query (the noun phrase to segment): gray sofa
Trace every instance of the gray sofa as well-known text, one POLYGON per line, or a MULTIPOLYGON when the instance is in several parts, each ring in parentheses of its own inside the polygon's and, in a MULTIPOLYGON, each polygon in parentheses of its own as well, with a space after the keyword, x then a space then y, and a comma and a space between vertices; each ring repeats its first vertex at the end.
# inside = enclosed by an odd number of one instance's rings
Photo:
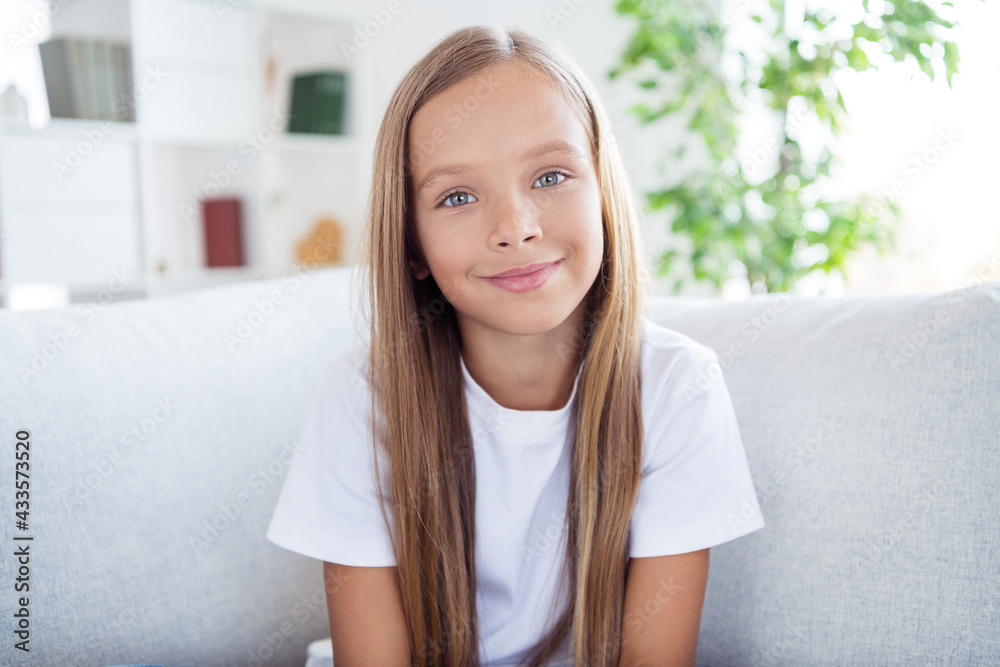
MULTIPOLYGON (((0 311, 0 434, 5 442, 2 460, 4 621, 0 665, 98 666, 137 663, 207 667, 266 665, 303 667, 308 642, 329 636, 320 564, 275 546, 263 539, 303 420, 326 364, 354 341, 348 269, 339 267, 146 301, 23 312, 0 311), (30 441, 27 530, 15 528, 15 454, 18 435, 30 441), (13 648, 26 613, 30 654, 13 648), (31 592, 15 593, 11 582, 21 573, 31 592), (27 544, 25 564, 9 555, 27 544)), ((715 348, 734 402, 760 504, 747 503, 743 513, 763 512, 767 528, 713 549, 698 655, 698 665, 959 665, 1000 664, 1000 283, 991 282, 947 293, 839 299, 769 295, 738 303, 684 298, 652 298, 648 315, 715 348)))

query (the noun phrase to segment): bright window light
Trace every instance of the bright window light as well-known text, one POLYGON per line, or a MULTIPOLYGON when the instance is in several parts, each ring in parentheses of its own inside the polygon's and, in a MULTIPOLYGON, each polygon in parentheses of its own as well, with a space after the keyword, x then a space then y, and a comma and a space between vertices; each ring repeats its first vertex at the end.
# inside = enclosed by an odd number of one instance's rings
POLYGON ((64 283, 55 282, 51 283, 24 283, 11 285, 8 292, 9 300, 9 306, 11 310, 25 310, 55 308, 67 306, 70 302, 70 297, 68 285, 64 283))

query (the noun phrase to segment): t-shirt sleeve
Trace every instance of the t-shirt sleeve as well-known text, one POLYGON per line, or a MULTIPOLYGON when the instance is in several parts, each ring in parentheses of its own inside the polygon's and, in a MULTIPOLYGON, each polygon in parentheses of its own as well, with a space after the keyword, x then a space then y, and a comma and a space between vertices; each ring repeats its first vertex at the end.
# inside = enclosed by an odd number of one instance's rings
MULTIPOLYGON (((378 504, 369 421, 370 411, 368 384, 359 370, 345 361, 347 355, 328 364, 321 386, 308 411, 275 509, 265 537, 274 544, 309 557, 351 566, 395 566, 395 559, 378 504)), ((392 521, 391 506, 387 501, 385 510, 392 521)), ((384 468, 385 460, 381 456, 379 462, 384 468)))
POLYGON ((694 341, 675 353, 671 363, 661 363, 661 375, 649 379, 655 386, 649 408, 653 411, 646 427, 644 462, 637 502, 632 515, 629 557, 647 557, 685 553, 715 546, 765 527, 751 477, 732 402, 713 349, 694 341))

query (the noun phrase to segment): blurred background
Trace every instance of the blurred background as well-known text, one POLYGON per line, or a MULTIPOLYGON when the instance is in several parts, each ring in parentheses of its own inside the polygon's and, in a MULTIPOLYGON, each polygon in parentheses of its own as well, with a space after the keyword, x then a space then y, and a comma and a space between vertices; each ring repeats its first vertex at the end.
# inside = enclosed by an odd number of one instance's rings
POLYGON ((837 296, 949 290, 1000 277, 1000 214, 993 199, 1000 143, 997 114, 1000 55, 994 44, 1000 5, 981 0, 946 2, 755 0, 517 0, 491 4, 440 0, 44 0, 0 0, 0 307, 22 309, 134 299, 357 262, 375 136, 391 92, 409 67, 439 39, 461 26, 489 22, 526 28, 558 42, 591 77, 610 112, 633 185, 642 204, 649 292, 740 299, 762 291, 837 296))

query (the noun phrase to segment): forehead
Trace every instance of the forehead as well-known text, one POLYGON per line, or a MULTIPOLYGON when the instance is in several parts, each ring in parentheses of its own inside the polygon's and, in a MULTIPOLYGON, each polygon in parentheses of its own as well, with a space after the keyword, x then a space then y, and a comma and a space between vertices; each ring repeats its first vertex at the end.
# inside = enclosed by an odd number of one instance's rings
POLYGON ((558 86, 545 76, 527 71, 520 65, 505 63, 468 77, 431 98, 413 115, 407 140, 411 174, 418 183, 423 174, 441 165, 456 162, 468 163, 505 161, 543 143, 562 141, 574 147, 583 155, 594 159, 589 135, 575 109, 558 86))

